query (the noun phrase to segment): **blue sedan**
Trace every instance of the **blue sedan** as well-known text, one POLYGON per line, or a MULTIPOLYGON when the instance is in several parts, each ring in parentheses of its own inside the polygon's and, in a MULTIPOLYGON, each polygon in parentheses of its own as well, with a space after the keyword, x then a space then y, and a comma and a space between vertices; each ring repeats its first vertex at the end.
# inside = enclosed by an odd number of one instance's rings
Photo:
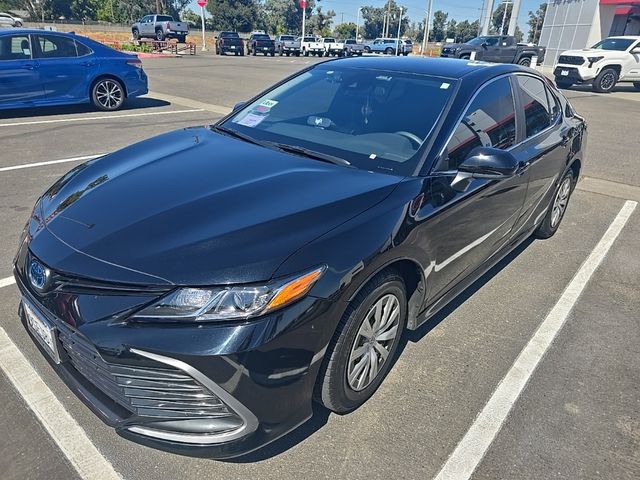
POLYGON ((148 90, 148 79, 137 56, 120 52, 87 38, 67 33, 22 29, 0 30, 0 109, 91 103, 100 110, 111 111, 119 109, 128 98, 146 94, 148 90))

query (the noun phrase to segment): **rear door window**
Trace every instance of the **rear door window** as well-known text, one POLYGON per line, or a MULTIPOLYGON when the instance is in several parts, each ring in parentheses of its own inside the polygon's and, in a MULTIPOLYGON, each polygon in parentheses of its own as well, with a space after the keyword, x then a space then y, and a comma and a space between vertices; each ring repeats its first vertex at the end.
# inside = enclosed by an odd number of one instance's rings
POLYGON ((38 47, 36 50, 36 57, 44 59, 53 58, 69 58, 77 56, 76 44, 73 38, 61 36, 39 34, 34 36, 38 47))
POLYGON ((519 87, 525 114, 526 136, 528 138, 535 135, 549 127, 552 122, 552 113, 547 96, 546 88, 542 80, 528 75, 517 75, 517 82, 519 87))
POLYGON ((466 110, 435 169, 437 171, 455 170, 469 155, 472 150, 477 147, 491 147, 501 149, 507 149, 515 144, 516 136, 516 123, 514 101, 510 82, 507 76, 491 82, 480 89, 466 110))

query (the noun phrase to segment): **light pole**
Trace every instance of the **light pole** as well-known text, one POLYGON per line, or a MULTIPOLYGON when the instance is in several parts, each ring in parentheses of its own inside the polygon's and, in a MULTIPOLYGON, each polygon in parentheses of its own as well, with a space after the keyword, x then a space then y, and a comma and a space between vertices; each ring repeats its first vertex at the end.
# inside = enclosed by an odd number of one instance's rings
POLYGON ((400 7, 400 11, 398 28, 397 32, 396 51, 396 56, 399 56, 400 38, 401 25, 403 12, 403 7, 400 7))
POLYGON ((508 0, 504 0, 503 5, 504 5, 504 9, 502 22, 500 30, 499 35, 503 35, 507 12, 508 6, 512 3, 508 0))
POLYGON ((205 10, 204 5, 201 5, 201 15, 202 35, 202 47, 201 51, 206 53, 207 49, 206 47, 205 30, 205 10))
POLYGON ((306 16, 306 0, 300 0, 300 6, 303 12, 302 21, 302 32, 301 43, 304 43, 305 32, 306 16))
POLYGON ((424 55, 428 41, 429 32, 430 28, 431 15, 432 5, 432 0, 429 0, 428 3, 427 15, 426 15, 424 32, 422 52, 423 54, 424 55))
POLYGON ((359 26, 360 13, 362 8, 363 7, 358 7, 357 13, 356 30, 356 36, 355 34, 356 43, 358 42, 359 26))

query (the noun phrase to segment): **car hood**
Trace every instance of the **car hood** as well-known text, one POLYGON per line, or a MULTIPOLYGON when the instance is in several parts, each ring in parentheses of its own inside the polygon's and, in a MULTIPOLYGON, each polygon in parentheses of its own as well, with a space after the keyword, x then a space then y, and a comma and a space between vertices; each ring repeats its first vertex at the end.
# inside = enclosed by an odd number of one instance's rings
POLYGON ((54 184, 40 199, 39 214, 43 228, 32 233, 31 250, 53 269, 70 274, 107 281, 156 284, 205 285, 268 280, 286 258, 307 243, 372 207, 390 194, 402 178, 325 163, 265 148, 228 137, 203 127, 180 130, 145 141, 77 167, 54 184), (50 246, 55 239, 60 248, 50 246))
POLYGON ((616 52, 599 49, 588 49, 579 49, 564 51, 559 55, 576 56, 584 56, 582 57, 591 56, 605 56, 609 57, 616 53, 623 53, 621 52, 616 52))

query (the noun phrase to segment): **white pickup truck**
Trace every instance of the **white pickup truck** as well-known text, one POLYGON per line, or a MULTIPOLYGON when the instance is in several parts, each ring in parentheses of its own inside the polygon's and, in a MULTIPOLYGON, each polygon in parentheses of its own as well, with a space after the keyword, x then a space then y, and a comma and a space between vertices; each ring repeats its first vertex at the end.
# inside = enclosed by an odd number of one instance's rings
POLYGON ((339 41, 334 38, 327 37, 323 39, 325 54, 325 56, 343 56, 345 52, 345 47, 344 43, 339 41))
POLYGON ((314 36, 306 36, 303 38, 297 38, 300 42, 301 46, 301 51, 304 56, 309 56, 309 54, 313 55, 322 56, 325 54, 325 49, 323 41, 319 38, 314 36))
POLYGON ((563 51, 559 56, 554 71, 555 82, 559 88, 568 88, 575 84, 591 84, 594 91, 604 93, 612 91, 618 82, 633 82, 635 89, 640 90, 640 36, 618 36, 605 38, 588 49, 563 51))

